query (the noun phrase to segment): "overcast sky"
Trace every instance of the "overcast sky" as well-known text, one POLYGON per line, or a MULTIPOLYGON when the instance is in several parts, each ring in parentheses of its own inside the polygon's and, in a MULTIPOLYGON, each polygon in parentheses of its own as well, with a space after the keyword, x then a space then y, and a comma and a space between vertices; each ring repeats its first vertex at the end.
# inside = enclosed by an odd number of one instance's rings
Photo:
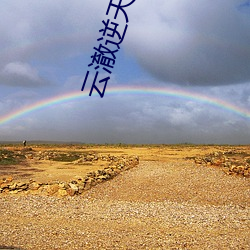
MULTIPOLYGON (((125 8, 128 17, 127 30, 119 50, 115 53, 116 59, 111 75, 99 67, 98 80, 110 76, 104 97, 94 96, 67 101, 28 113, 0 125, 0 141, 11 140, 46 140, 77 141, 91 143, 182 143, 250 144, 250 119, 230 111, 199 100, 177 96, 166 96, 151 94, 130 93, 122 91, 109 94, 113 87, 171 89, 177 91, 185 91, 203 95, 230 103, 250 113, 250 1, 242 0, 180 0, 136 0, 133 4, 125 8)), ((114 19, 115 7, 111 7, 108 16, 106 13, 110 0, 21 0, 0 0, 0 118, 23 107, 51 97, 76 91, 80 92, 87 70, 91 71, 83 93, 89 93, 95 72, 95 65, 88 67, 92 60, 91 56, 96 52, 93 47, 97 47, 106 40, 97 41, 103 34, 98 31, 104 28, 103 20, 118 23, 117 30, 122 36, 126 24, 123 12, 119 10, 117 19, 114 19)), ((113 38, 106 35, 113 32, 109 30, 104 38, 118 42, 117 32, 113 38)), ((116 45, 110 43, 105 46, 113 50, 117 49, 116 45)), ((123 0, 121 4, 125 5, 132 0, 123 0)), ((119 0, 113 0, 114 5, 119 0)))

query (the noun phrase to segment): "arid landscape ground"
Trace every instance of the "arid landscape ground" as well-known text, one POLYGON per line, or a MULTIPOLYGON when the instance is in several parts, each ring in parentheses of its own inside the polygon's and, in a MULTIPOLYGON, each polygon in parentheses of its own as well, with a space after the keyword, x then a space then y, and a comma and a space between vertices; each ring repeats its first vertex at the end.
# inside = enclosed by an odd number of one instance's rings
POLYGON ((0 153, 0 249, 46 249, 50 250, 59 249, 250 249, 250 146, 182 145, 104 145, 38 145, 2 145, 0 153))

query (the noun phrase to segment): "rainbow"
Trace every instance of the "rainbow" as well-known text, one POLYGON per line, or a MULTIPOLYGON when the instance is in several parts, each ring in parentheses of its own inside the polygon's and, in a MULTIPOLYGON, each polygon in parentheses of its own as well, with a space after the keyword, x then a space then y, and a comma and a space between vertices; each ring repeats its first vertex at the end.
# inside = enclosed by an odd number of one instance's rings
MULTIPOLYGON (((190 99, 196 101, 206 103, 223 109, 248 119, 250 118, 250 112, 246 110, 223 100, 208 96, 198 93, 190 92, 182 90, 177 90, 168 88, 146 87, 131 87, 125 86, 127 87, 117 87, 109 88, 106 90, 104 98, 108 98, 109 95, 114 94, 127 94, 132 95, 136 94, 143 95, 149 95, 168 96, 186 99, 190 99)), ((88 96, 87 91, 81 92, 81 90, 59 95, 39 101, 30 105, 21 108, 17 110, 0 117, 0 125, 2 125, 17 118, 37 110, 61 103, 77 99, 80 99, 88 96)), ((96 96, 97 94, 92 93, 96 96)))

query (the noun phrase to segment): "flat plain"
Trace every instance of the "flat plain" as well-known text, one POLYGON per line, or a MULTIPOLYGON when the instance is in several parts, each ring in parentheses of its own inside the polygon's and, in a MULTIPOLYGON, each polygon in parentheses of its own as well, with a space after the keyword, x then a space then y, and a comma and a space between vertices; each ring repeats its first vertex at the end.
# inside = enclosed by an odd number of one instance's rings
POLYGON ((2 146, 0 166, 1 191, 0 198, 0 249, 65 249, 250 249, 250 180, 249 176, 250 154, 250 146, 184 145, 83 145, 28 145, 25 149, 20 146, 2 146), (71 181, 77 178, 86 176, 91 172, 106 169, 110 163, 106 158, 115 158, 134 155, 139 156, 139 164, 125 171, 121 171, 113 178, 96 184, 80 193, 75 193, 61 197, 57 192, 51 193, 26 190, 19 192, 4 188, 7 180, 14 182, 58 183, 71 181))

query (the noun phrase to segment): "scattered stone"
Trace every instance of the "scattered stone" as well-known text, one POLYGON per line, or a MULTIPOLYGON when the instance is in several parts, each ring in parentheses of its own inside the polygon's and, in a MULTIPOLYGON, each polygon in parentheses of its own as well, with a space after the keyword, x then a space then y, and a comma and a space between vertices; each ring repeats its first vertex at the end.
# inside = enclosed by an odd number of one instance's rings
POLYGON ((58 196, 63 196, 61 197, 66 196, 68 195, 68 191, 67 193, 66 189, 59 189, 58 192, 58 196))
POLYGON ((12 185, 9 185, 9 189, 11 190, 15 190, 17 187, 17 183, 13 183, 12 185))
POLYGON ((47 193, 50 195, 52 195, 58 192, 59 188, 59 185, 57 184, 50 184, 52 185, 48 185, 47 188, 47 193))
POLYGON ((62 189, 66 190, 68 186, 66 183, 63 182, 58 184, 59 185, 59 189, 61 189, 64 190, 62 189))
POLYGON ((26 159, 33 159, 33 154, 27 154, 25 155, 26 159))
POLYGON ((28 183, 23 182, 19 182, 16 184, 17 188, 17 189, 21 189, 24 190, 28 189, 29 186, 28 183))
POLYGON ((9 183, 5 183, 5 182, 1 184, 0 188, 3 189, 8 189, 9 187, 9 183))
POLYGON ((81 194, 83 193, 84 189, 84 184, 79 184, 78 187, 78 193, 81 194))
POLYGON ((33 183, 29 184, 29 189, 32 190, 38 190, 39 188, 42 184, 35 182, 31 182, 33 183))
POLYGON ((74 196, 76 192, 74 191, 76 190, 74 190, 70 188, 66 190, 67 194, 71 196, 74 196))
POLYGON ((72 183, 69 183, 69 187, 76 192, 78 192, 79 189, 77 185, 72 183))

